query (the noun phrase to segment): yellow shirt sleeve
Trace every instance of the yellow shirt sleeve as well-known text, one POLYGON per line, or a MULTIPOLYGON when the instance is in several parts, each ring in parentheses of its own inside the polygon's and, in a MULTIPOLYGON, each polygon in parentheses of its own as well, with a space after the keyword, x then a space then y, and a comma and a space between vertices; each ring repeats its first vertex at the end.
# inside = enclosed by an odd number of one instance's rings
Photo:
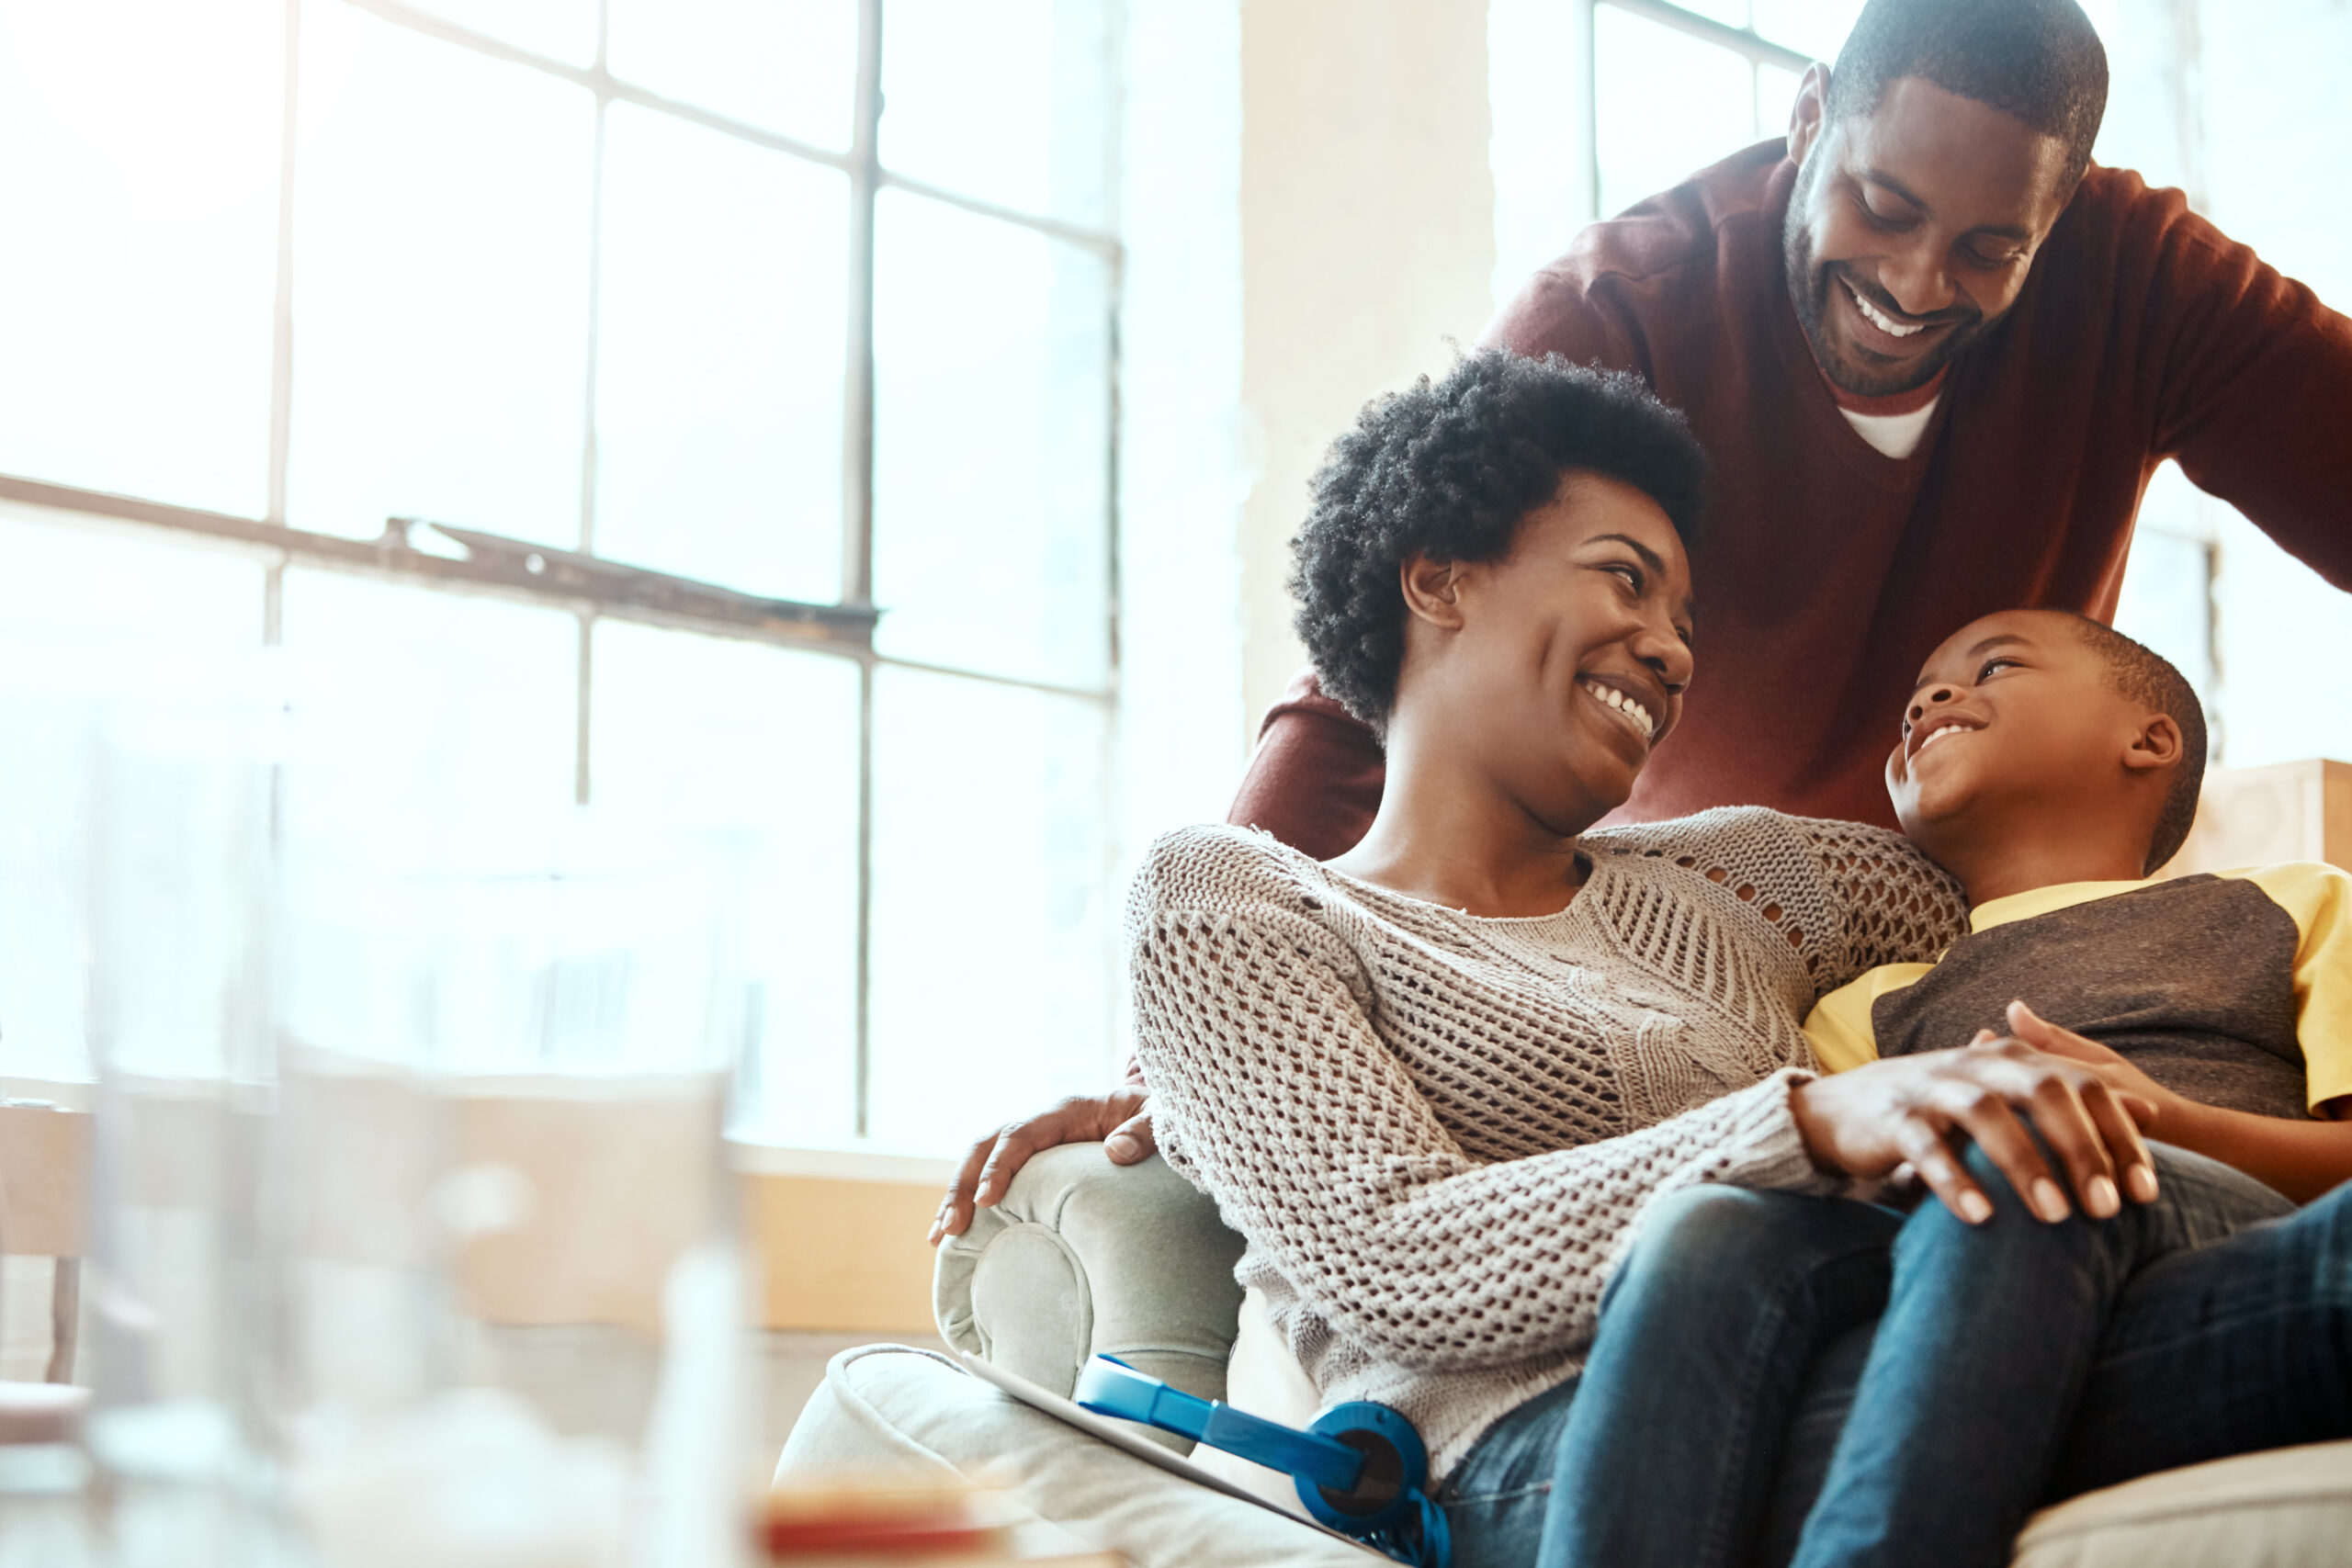
POLYGON ((2299 861, 2222 874, 2251 880, 2292 918, 2301 934, 2293 975, 2299 1042, 2305 1059, 2307 1105, 2315 1111, 2327 1100, 2352 1094, 2352 874, 2334 865, 2299 861))
POLYGON ((1878 966, 1820 998, 1803 1025, 1822 1071, 1833 1074, 1874 1061, 1878 1056, 1872 1016, 1873 1004, 1882 996, 1912 985, 1934 967, 1928 964, 1910 963, 1878 966))

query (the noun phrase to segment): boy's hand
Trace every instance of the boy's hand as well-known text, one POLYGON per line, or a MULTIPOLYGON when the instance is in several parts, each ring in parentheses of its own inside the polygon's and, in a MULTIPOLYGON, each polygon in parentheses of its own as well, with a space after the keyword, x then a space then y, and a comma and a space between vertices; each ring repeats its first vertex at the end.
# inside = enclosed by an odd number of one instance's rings
POLYGON ((1808 1152, 1821 1168, 1869 1179, 1885 1177, 1905 1163, 1966 1224, 1981 1224, 1995 1213, 1992 1202, 1968 1173, 1953 1140, 1964 1135, 1984 1151, 2036 1214, 2053 1224, 2072 1213, 2067 1198, 2018 1112, 2030 1111, 2042 1141, 2056 1155, 2086 1213, 2101 1219, 2120 1212, 2120 1188, 2142 1203, 2156 1197, 2156 1179, 2138 1123, 2154 1120, 2155 1108, 2141 1096, 2113 1089, 2092 1068, 2010 1038, 1952 1050, 1889 1058, 1802 1085, 1792 1095, 1792 1108, 1808 1152))
MULTIPOLYGON (((2114 1089, 2147 1100, 2157 1113, 2150 1127, 2160 1127, 2180 1096, 2162 1086, 2118 1053, 2075 1032, 2058 1027, 2039 1017, 2023 1000, 2012 1000, 2006 1015, 2014 1038, 2037 1050, 2085 1063, 2114 1089)), ((1986 1030, 1973 1043, 1979 1043, 1997 1038, 1986 1030)))

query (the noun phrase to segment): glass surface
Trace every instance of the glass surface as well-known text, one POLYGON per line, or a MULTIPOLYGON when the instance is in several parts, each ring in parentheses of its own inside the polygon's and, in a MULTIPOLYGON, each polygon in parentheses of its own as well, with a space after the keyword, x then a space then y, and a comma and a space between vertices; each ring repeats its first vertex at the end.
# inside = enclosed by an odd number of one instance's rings
POLYGON ((877 204, 875 600, 885 608, 876 646, 895 657, 1080 685, 1100 682, 1107 667, 1108 371, 1106 269, 1099 258, 1073 247, 904 193, 883 191, 877 204))
POLYGON ((1766 39, 1801 51, 1820 62, 1832 62, 1867 0, 1752 0, 1754 29, 1766 39))
POLYGON ((1758 140, 1786 136, 1792 113, 1803 78, 1801 74, 1769 65, 1758 65, 1756 69, 1756 136, 1758 140))
POLYGON ((598 483, 594 547, 603 556, 780 597, 834 602, 840 595, 842 369, 846 327, 847 178, 840 173, 627 104, 608 110, 598 349, 598 483))
POLYGON ((174 0, 0 0, 0 470, 251 516, 266 508, 285 11, 282 0, 227 0, 199 7, 174 0))
POLYGON ((850 144, 857 59, 858 0, 609 0, 608 65, 616 77, 711 111, 828 149, 845 150, 850 144))
POLYGON ((192 548, 0 504, 0 730, 8 737, 7 764, 0 770, 0 1076, 51 1080, 85 1080, 93 1071, 85 1025, 89 993, 85 937, 96 721, 102 704, 113 695, 196 694, 219 686, 222 662, 236 663, 261 645, 263 571, 253 560, 223 551, 192 548))
POLYGON ((1680 8, 1735 28, 1746 28, 1749 19, 1749 0, 1675 0, 1680 8))
POLYGON ((737 1115, 745 1131, 765 1141, 799 1145, 841 1144, 854 1133, 859 702, 858 669, 849 660, 606 621, 595 626, 591 733, 592 797, 601 809, 663 817, 704 830, 735 834, 741 841, 746 1043, 737 1115))
POLYGON ((1614 215, 1737 151, 1755 138, 1754 82, 1747 58, 1604 5, 1595 12, 1597 113, 1600 130, 1600 209, 1605 215, 1614 215))
POLYGON ((891 1150, 943 1155, 966 1146, 978 1129, 1080 1089, 1097 1089, 1114 1075, 1108 979, 1115 970, 1106 901, 1107 855, 1102 838, 1104 710, 1093 703, 888 666, 876 671, 871 1025, 872 1138, 891 1150))
POLYGON ((373 537, 390 514, 418 515, 568 547, 579 536, 594 107, 587 90, 394 27, 342 4, 304 10, 296 200, 295 367, 288 520, 302 527, 373 537))
POLYGON ((1101 0, 1000 0, 981 6, 964 0, 890 0, 884 8, 882 161, 889 171, 1005 206, 1090 225, 1104 223, 1111 141, 1109 108, 1112 79, 1109 6, 1101 0))
MULTIPOLYGON (((582 66, 592 64, 595 56, 598 0, 411 0, 417 9, 445 17, 464 27, 544 55, 582 66)), ((304 22, 307 26, 311 10, 306 6, 304 22)))
POLYGON ((429 840, 437 831, 500 812, 539 813, 570 804, 575 789, 579 622, 565 612, 385 583, 297 568, 285 573, 283 638, 291 670, 299 755, 289 779, 284 818, 288 842, 321 852, 401 835, 429 840))

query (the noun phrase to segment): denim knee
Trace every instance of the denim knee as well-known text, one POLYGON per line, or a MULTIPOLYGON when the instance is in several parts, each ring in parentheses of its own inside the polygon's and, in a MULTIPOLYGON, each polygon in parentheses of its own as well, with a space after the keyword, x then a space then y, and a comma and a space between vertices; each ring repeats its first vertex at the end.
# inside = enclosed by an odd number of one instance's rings
POLYGON ((1610 1281, 1601 1302, 1604 1314, 1621 1295, 1650 1295, 1672 1304, 1720 1298, 1727 1285, 1758 1286, 1790 1270, 1809 1269, 1821 1257, 1852 1250, 1853 1212, 1868 1208, 1847 1201, 1703 1183, 1654 1201, 1645 1214, 1630 1256, 1610 1281))

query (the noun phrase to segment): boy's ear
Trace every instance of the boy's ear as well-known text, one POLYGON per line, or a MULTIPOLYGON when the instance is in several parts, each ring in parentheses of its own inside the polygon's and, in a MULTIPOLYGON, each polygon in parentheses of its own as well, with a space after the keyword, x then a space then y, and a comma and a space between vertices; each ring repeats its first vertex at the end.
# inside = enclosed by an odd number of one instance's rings
POLYGON ((2175 765, 2181 760, 2185 743, 2178 724, 2167 714, 2155 713, 2145 716, 2122 760, 2127 769, 2137 772, 2162 769, 2175 765))
POLYGON ((1407 608, 1413 616, 1431 626, 1450 630, 1460 629, 1464 620, 1459 603, 1459 563, 1437 560, 1415 552, 1400 562, 1400 588, 1407 608))

